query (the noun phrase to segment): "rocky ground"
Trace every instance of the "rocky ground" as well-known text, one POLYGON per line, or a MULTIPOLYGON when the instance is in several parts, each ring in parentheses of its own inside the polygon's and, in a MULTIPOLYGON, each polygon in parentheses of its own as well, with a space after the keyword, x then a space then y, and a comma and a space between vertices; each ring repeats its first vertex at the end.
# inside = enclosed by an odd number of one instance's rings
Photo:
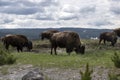
MULTIPOLYGON (((31 65, 19 65, 21 64, 17 65, 16 67, 8 67, 7 71, 8 72, 4 74, 2 71, 1 72, 3 66, 0 66, 0 80, 22 80, 22 77, 28 73, 29 72, 35 69, 37 69, 42 73, 43 73, 45 80, 81 80, 80 70, 83 72, 84 70, 85 72, 85 67, 81 68, 82 69, 68 69, 52 68, 46 68, 34 67, 31 65)), ((104 67, 98 66, 99 67, 94 67, 93 70, 93 72, 91 76, 92 76, 92 80, 108 80, 108 74, 110 70, 111 69, 108 69, 104 67)), ((47 50, 49 52, 45 52, 46 50, 42 49, 42 51, 38 50, 40 51, 36 50, 32 50, 32 52, 39 53, 50 53, 50 50, 47 50)), ((62 51, 58 49, 57 51, 60 52, 62 51)), ((119 72, 120 72, 120 70, 116 70, 119 72)))
MULTIPOLYGON (((20 65, 22 66, 17 66, 17 68, 13 67, 12 68, 8 68, 8 72, 9 73, 5 74, 0 73, 0 80, 21 80, 23 76, 29 72, 30 71, 35 70, 33 69, 37 69, 42 73, 43 73, 45 79, 48 80, 81 80, 81 77, 79 71, 80 73, 80 70, 84 71, 84 68, 78 69, 67 69, 51 68, 44 69, 42 68, 43 69, 36 67, 31 66, 33 65, 20 65)), ((95 67, 97 68, 93 68, 93 74, 90 76, 92 76, 92 80, 108 80, 108 75, 109 69, 107 69, 103 67, 95 67)))

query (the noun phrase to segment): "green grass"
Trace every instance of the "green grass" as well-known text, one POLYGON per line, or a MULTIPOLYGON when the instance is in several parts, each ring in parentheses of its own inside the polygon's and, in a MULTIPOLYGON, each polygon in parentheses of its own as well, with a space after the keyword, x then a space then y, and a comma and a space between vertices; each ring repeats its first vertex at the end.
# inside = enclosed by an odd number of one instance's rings
MULTIPOLYGON (((77 55, 74 53, 73 53, 69 56, 68 57, 67 53, 59 54, 57 56, 55 55, 46 54, 42 53, 34 54, 36 53, 29 53, 25 52, 21 53, 12 53, 16 56, 14 57, 17 57, 17 63, 24 64, 31 64, 35 66, 45 67, 48 68, 52 67, 67 68, 79 68, 83 66, 87 63, 88 63, 92 66, 99 66, 112 67, 114 66, 112 61, 111 60, 112 55, 113 57, 114 51, 108 50, 106 51, 95 51, 91 53, 88 52, 87 51, 85 55, 77 55)), ((119 53, 120 53, 120 51, 116 51, 119 53)))
MULTIPOLYGON (((82 40, 82 41, 86 46, 86 50, 84 55, 76 55, 73 51, 70 56, 66 53, 65 52, 63 53, 59 53, 58 51, 58 55, 50 55, 50 53, 49 52, 45 53, 38 53, 26 52, 22 52, 18 53, 15 49, 15 51, 11 51, 13 55, 17 58, 17 61, 15 65, 18 64, 32 64, 34 66, 38 66, 42 68, 42 67, 51 68, 55 67, 62 68, 78 68, 82 67, 86 65, 86 63, 88 63, 92 66, 94 67, 98 66, 109 67, 114 67, 114 63, 112 62, 111 57, 115 54, 113 53, 117 52, 119 56, 120 50, 118 46, 116 47, 112 47, 108 45, 103 45, 103 44, 99 46, 98 44, 98 40, 82 40)), ((39 41, 33 41, 34 46, 38 45, 49 44, 49 43, 48 39, 47 41, 41 41, 37 40, 39 41)), ((38 48, 34 47, 34 49, 38 49, 41 50, 43 49, 36 47, 38 48)))

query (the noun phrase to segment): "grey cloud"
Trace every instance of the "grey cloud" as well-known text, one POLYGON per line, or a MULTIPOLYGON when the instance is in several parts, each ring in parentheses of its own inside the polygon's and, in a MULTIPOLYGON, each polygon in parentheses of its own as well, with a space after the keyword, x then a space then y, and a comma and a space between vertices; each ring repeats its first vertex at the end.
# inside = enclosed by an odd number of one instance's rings
POLYGON ((54 20, 53 16, 51 15, 53 14, 46 14, 44 13, 46 12, 37 14, 35 18, 38 20, 54 20))
POLYGON ((2 1, 0 1, 0 6, 6 6, 12 4, 10 2, 2 1))
POLYGON ((119 15, 120 15, 120 7, 111 7, 111 9, 110 9, 114 14, 119 15))
POLYGON ((85 7, 81 9, 80 8, 80 13, 84 13, 82 14, 86 13, 84 14, 93 13, 96 11, 96 7, 94 6, 89 6, 85 7))
POLYGON ((21 4, 27 7, 34 7, 39 5, 37 4, 29 1, 23 0, 21 0, 16 3, 21 4))
POLYGON ((7 16, 4 17, 0 16, 0 24, 6 24, 10 23, 14 21, 14 19, 7 17, 9 16, 5 17, 7 16))
POLYGON ((7 0, 0 0, 0 6, 18 6, 19 8, 19 4, 23 4, 25 6, 35 6, 36 4, 29 1, 23 0, 13 0, 15 1, 7 0))
POLYGON ((33 14, 39 11, 41 11, 43 10, 37 7, 32 6, 36 4, 26 1, 0 1, 0 4, 3 4, 0 6, 1 10, 0 8, 0 13, 14 14, 22 15, 33 14), (6 6, 8 7, 3 7, 6 6))
POLYGON ((120 0, 110 0, 113 1, 120 1, 120 0))
POLYGON ((7 0, 0 0, 0 7, 9 6, 15 6, 19 4, 17 1, 7 0))
MULTIPOLYGON (((24 0, 14 0, 16 1, 4 0, 5 1, 1 0, 0 3, 1 5, 0 6, 1 10, 0 8, 0 13, 14 14, 19 15, 26 15, 38 13, 46 13, 45 10, 44 6, 45 7, 48 7, 49 9, 49 6, 54 5, 54 7, 59 6, 56 4, 60 4, 56 1, 54 0, 44 0, 40 2, 36 3, 37 2, 31 2, 27 0, 28 1, 24 0), (8 7, 5 7, 6 6, 8 7)), ((45 19, 44 17, 43 19, 45 19)))
POLYGON ((114 24, 108 21, 100 20, 102 21, 97 21, 89 23, 88 24, 88 25, 97 26, 101 26, 110 25, 114 25, 114 24))
POLYGON ((54 0, 44 0, 39 4, 42 6, 47 6, 56 5, 56 6, 60 4, 56 1, 54 0))
POLYGON ((19 7, 7 7, 9 8, 4 8, 0 10, 1 13, 14 14, 23 15, 34 14, 34 13, 38 12, 39 9, 37 8, 27 8, 23 7, 25 8, 19 7))
POLYGON ((4 23, 9 23, 14 21, 11 19, 6 19, 5 18, 4 23))
POLYGON ((59 18, 59 20, 68 20, 77 19, 79 18, 75 15, 70 15, 72 16, 64 16, 59 18))

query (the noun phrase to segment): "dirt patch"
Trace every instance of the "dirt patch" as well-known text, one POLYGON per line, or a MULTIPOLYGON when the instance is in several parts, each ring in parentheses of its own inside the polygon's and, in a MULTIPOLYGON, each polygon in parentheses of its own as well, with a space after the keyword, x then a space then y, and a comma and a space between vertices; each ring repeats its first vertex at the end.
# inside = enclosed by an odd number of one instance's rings
MULTIPOLYGON (((84 68, 78 69, 67 69, 53 68, 46 68, 48 69, 44 68, 41 68, 37 67, 39 70, 40 68, 40 70, 48 80, 81 80, 81 77, 79 71, 80 73, 80 70, 84 71, 84 68)), ((30 71, 34 69, 37 69, 31 65, 21 65, 23 66, 19 66, 15 68, 16 67, 12 68, 9 68, 8 70, 8 74, 5 75, 1 74, 0 75, 0 80, 21 80, 22 77, 30 71)), ((109 69, 102 67, 97 67, 93 68, 93 74, 90 76, 92 76, 92 80, 108 80, 108 75, 109 69)))

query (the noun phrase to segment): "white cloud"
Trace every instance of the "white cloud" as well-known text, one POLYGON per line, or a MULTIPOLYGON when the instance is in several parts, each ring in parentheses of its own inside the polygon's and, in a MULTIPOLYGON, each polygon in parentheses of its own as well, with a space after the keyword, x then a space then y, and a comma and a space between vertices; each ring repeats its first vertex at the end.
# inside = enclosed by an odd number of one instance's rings
POLYGON ((120 26, 120 22, 119 24, 120 18, 120 0, 0 0, 0 26, 4 28, 33 28, 52 27, 75 27, 100 28, 115 28, 120 26))

